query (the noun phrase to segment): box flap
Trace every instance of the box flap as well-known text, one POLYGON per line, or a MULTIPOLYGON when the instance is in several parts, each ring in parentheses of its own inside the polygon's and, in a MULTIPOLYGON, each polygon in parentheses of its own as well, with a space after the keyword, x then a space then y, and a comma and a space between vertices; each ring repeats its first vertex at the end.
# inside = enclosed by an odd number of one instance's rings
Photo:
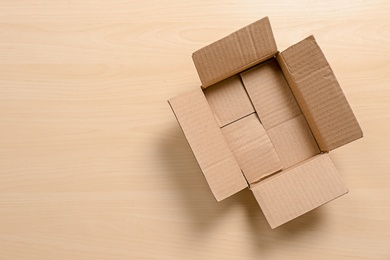
POLYGON ((322 151, 329 151, 359 138, 363 136, 362 131, 331 68, 313 36, 311 36, 294 45, 277 55, 277 59, 297 101, 308 123, 319 146, 322 151))
POLYGON ((271 58, 270 60, 262 63, 240 74, 245 87, 259 117, 266 130, 299 116, 301 113, 300 109, 280 68, 276 60, 271 58))
POLYGON ((227 142, 231 149, 248 182, 251 184, 260 180, 261 179, 282 169, 282 164, 269 137, 261 124, 259 119, 255 113, 250 115, 228 125, 222 128, 223 133, 227 142))
POLYGON ((303 115, 301 115, 293 119, 286 121, 286 122, 268 130, 267 132, 282 162, 284 168, 288 168, 297 164, 307 159, 320 153, 319 149, 315 140, 311 132, 303 115))
POLYGON ((202 83, 202 87, 205 88, 257 64, 275 55, 277 48, 268 17, 265 17, 209 45, 193 53, 192 57, 202 83))
POLYGON ((266 179, 251 187, 252 191, 271 227, 274 228, 279 226, 311 210, 348 192, 342 180, 333 163, 327 154, 321 154, 307 160, 297 166, 281 172, 266 179))
POLYGON ((235 75, 224 80, 205 89, 204 93, 209 104, 220 127, 228 124, 254 112, 253 106, 251 102, 239 76, 235 75))
POLYGON ((194 91, 177 96, 168 101, 181 127, 205 177, 217 201, 220 201, 241 190, 248 186, 239 166, 224 137, 221 130, 216 122, 202 90, 199 88, 194 91))

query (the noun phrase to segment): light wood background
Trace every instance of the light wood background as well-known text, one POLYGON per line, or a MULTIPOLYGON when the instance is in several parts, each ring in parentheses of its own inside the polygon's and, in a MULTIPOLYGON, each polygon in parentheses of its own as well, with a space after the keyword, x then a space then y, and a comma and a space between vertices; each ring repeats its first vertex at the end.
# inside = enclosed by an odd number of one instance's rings
POLYGON ((0 259, 341 259, 390 259, 390 1, 199 1, 19 1, 1 0, 0 5, 0 259), (250 191, 246 190, 220 203, 215 201, 166 101, 170 97, 198 87, 200 83, 191 59, 192 52, 264 16, 270 17, 280 51, 313 33, 336 74, 365 134, 363 139, 331 152, 331 156, 351 193, 272 231, 250 191))

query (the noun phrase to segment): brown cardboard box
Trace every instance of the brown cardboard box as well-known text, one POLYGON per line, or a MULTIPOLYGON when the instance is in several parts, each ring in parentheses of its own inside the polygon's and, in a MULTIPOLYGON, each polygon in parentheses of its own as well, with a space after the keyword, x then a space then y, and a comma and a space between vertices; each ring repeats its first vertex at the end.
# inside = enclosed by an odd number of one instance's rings
POLYGON ((193 53, 193 59, 203 86, 188 93, 174 97, 168 101, 183 131, 205 177, 217 201, 222 200, 247 187, 251 189, 271 227, 274 228, 348 192, 340 176, 327 153, 336 148, 362 137, 362 131, 326 59, 312 35, 282 52, 278 52, 268 18, 266 17, 235 32, 228 36, 193 53))

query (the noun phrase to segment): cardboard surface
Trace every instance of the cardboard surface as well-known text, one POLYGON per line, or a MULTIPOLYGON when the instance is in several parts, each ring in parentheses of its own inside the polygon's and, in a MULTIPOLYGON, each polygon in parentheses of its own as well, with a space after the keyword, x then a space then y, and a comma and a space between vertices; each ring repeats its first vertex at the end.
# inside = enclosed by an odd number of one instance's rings
POLYGON ((211 86, 204 90, 204 93, 209 104, 220 127, 221 127, 239 119, 252 113, 254 113, 254 108, 242 83, 241 78, 237 75, 235 75, 212 86, 211 86))
POLYGON ((294 95, 314 135, 319 146, 322 151, 329 151, 359 138, 363 136, 362 131, 341 89, 337 80, 324 55, 312 35, 302 41, 290 47, 281 53, 277 57, 284 74, 288 81, 294 95))
POLYGON ((247 183, 235 158, 224 138, 221 130, 216 122, 202 90, 200 88, 193 91, 174 97, 168 101, 182 129, 206 179, 217 201, 220 201, 241 190, 247 187, 247 183))
POLYGON ((315 155, 320 153, 319 149, 303 115, 297 117, 279 125, 267 131, 270 138, 280 158, 284 168, 288 168, 309 158, 315 155))
POLYGON ((252 114, 222 128, 222 131, 232 151, 248 182, 251 184, 260 180, 261 179, 282 169, 282 164, 276 151, 265 130, 261 124, 256 114, 252 114))
POLYGON ((192 57, 201 81, 203 89, 240 72, 270 58, 277 52, 277 48, 268 17, 265 17, 209 45, 195 52, 192 57))
POLYGON ((239 191, 249 184, 268 221, 273 228, 309 211, 347 192, 337 171, 327 154, 321 154, 320 151, 326 152, 352 141, 362 136, 362 132, 350 107, 331 69, 322 52, 312 36, 278 54, 268 18, 264 18, 237 31, 226 37, 203 48, 193 54, 193 59, 204 88, 172 99, 170 103, 205 176, 217 200, 221 200, 239 191))
POLYGON ((290 169, 274 175, 255 185, 251 189, 271 227, 274 228, 303 214, 319 206, 348 192, 341 178, 334 165, 327 154, 320 154, 290 169))
POLYGON ((276 60, 274 58, 262 63, 240 74, 246 89, 265 129, 269 129, 273 127, 301 115, 301 112, 290 89, 276 60))

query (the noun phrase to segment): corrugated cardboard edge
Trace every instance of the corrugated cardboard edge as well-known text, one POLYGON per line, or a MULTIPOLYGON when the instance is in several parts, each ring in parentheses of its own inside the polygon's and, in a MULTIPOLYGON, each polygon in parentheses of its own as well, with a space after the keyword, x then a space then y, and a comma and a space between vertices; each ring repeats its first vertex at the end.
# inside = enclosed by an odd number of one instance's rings
POLYGON ((187 140, 216 200, 220 201, 234 194, 248 186, 244 176, 213 115, 202 90, 199 88, 195 90, 172 98, 168 102, 187 140))
POLYGON ((273 229, 312 210, 341 196, 348 192, 341 177, 327 153, 313 157, 291 168, 274 175, 251 187, 252 191, 271 227, 273 229))
POLYGON ((277 51, 277 48, 268 17, 266 17, 244 27, 233 33, 193 53, 192 57, 200 79, 202 83, 202 88, 205 88, 240 72, 270 58, 274 56, 277 51))
POLYGON ((310 36, 282 52, 277 54, 276 57, 294 95, 308 123, 321 150, 325 152, 332 150, 362 137, 363 133, 353 112, 333 72, 322 51, 315 40, 314 36, 310 36), (297 61, 298 59, 305 64, 308 68, 313 67, 317 64, 322 64, 320 69, 315 70, 314 72, 302 70, 302 66, 297 66, 300 64, 289 64, 297 61))

